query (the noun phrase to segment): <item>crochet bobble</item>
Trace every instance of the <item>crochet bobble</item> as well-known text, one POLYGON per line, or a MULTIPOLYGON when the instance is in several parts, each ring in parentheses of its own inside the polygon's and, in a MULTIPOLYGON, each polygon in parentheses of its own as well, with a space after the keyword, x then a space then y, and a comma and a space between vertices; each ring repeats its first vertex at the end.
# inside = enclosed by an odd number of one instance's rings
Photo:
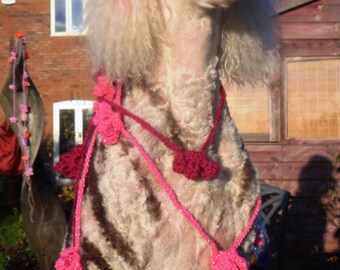
POLYGON ((210 259, 209 263, 211 270, 247 270, 248 268, 248 263, 245 259, 238 255, 237 249, 233 247, 229 249, 224 251, 218 251, 218 252, 213 254, 213 255, 210 259))
POLYGON ((63 250, 60 254, 60 255, 59 259, 56 261, 55 268, 58 270, 82 270, 81 257, 77 248, 73 247, 63 250))
POLYGON ((174 172, 184 174, 185 177, 191 180, 200 179, 208 180, 209 179, 218 177, 220 171, 220 167, 218 163, 210 160, 205 153, 196 151, 187 151, 183 152, 176 153, 173 163, 173 168, 174 172))

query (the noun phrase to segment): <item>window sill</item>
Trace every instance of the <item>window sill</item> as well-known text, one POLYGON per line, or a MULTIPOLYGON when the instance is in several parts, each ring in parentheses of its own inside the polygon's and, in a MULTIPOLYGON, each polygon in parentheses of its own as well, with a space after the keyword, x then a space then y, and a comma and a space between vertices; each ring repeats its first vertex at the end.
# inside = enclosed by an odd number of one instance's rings
POLYGON ((82 32, 77 32, 79 33, 52 33, 51 32, 50 37, 84 37, 86 34, 82 32))

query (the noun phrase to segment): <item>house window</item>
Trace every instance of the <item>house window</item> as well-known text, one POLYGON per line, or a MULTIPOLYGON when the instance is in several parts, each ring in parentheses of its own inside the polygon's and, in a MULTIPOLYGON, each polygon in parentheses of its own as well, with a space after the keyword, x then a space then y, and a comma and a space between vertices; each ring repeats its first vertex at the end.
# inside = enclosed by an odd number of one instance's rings
POLYGON ((287 129, 288 138, 340 138, 340 58, 288 58, 286 65, 287 70, 286 85, 286 91, 287 129))
POLYGON ((249 85, 240 86, 234 85, 225 86, 227 93, 227 100, 231 115, 241 135, 245 141, 263 142, 276 141, 278 140, 275 124, 277 124, 277 116, 274 112, 278 101, 274 100, 274 92, 271 87, 262 85, 253 86, 249 85))
POLYGON ((81 34, 82 30, 83 18, 83 6, 84 0, 51 0, 51 35, 74 35, 81 34))
POLYGON ((68 101, 58 102, 53 104, 53 148, 54 164, 56 164, 59 160, 60 155, 64 153, 69 151, 75 144, 80 144, 83 142, 83 138, 92 115, 93 101, 77 100, 68 101))

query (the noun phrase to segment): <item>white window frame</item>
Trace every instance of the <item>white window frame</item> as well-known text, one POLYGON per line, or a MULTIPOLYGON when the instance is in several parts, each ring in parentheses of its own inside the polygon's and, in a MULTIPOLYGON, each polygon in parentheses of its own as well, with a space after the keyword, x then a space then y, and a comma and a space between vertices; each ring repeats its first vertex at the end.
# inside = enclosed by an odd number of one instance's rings
MULTIPOLYGON (((86 34, 82 26, 79 32, 72 32, 72 0, 66 0, 66 15, 65 13, 66 19, 66 31, 64 32, 56 32, 55 29, 55 24, 56 20, 55 15, 55 0, 51 0, 50 3, 50 11, 51 23, 51 27, 50 32, 51 30, 51 36, 77 36, 86 34)), ((83 13, 82 15, 84 19, 84 7, 86 0, 82 0, 83 4, 83 13)))
POLYGON ((65 101, 53 103, 53 161, 54 165, 59 161, 60 155, 59 146, 60 148, 60 110, 75 110, 75 119, 74 117, 75 123, 75 144, 81 144, 83 141, 83 109, 92 109, 94 101, 86 100, 73 100, 69 101, 65 101))

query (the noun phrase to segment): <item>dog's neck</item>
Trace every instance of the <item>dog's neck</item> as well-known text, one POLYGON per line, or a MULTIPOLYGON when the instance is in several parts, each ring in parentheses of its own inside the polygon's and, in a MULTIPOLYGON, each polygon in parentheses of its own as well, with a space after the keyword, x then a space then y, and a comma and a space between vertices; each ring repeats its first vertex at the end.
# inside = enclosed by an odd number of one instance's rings
POLYGON ((220 85, 217 67, 218 60, 217 53, 220 35, 220 21, 222 10, 218 9, 212 11, 208 14, 197 7, 193 7, 188 4, 185 8, 181 0, 181 9, 178 8, 178 0, 175 0, 168 3, 167 8, 164 12, 166 28, 166 41, 164 42, 162 54, 155 77, 155 84, 153 88, 162 97, 165 102, 163 109, 169 112, 175 121, 175 125, 181 139, 185 146, 192 149, 200 147, 204 139, 210 132, 214 116, 213 109, 219 98, 219 89, 220 85), (199 133, 201 138, 196 138, 199 133))

